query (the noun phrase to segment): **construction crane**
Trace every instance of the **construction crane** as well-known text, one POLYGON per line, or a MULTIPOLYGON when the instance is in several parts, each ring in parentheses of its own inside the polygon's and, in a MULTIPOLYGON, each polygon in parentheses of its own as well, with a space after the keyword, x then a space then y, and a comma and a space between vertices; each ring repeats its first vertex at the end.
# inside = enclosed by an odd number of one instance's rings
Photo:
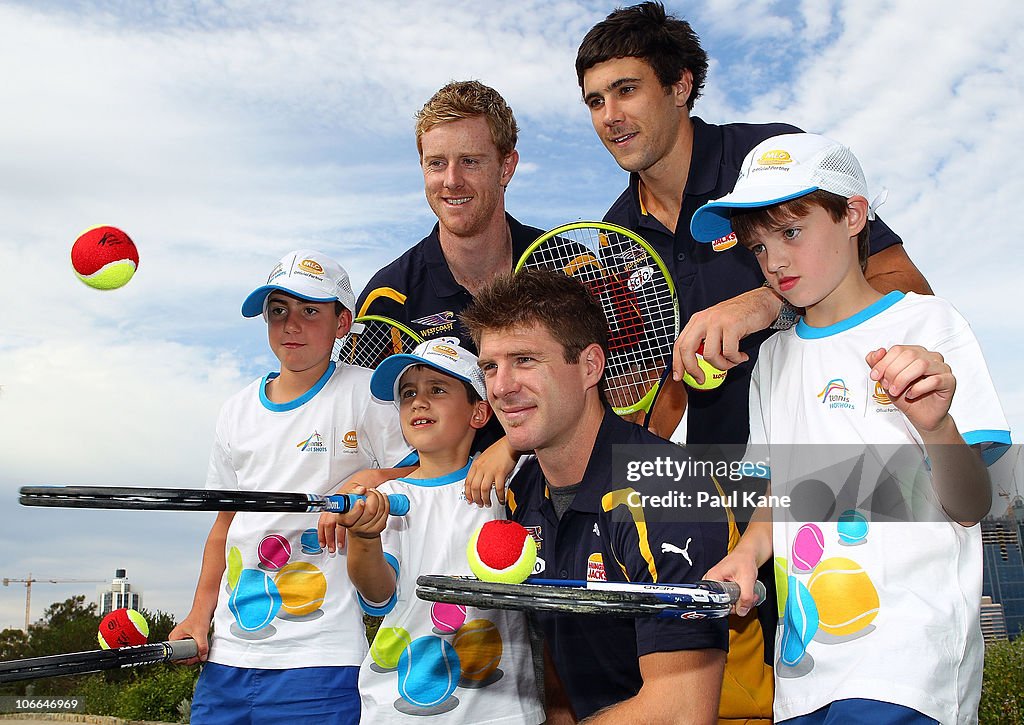
POLYGON ((13 583, 24 583, 26 588, 25 623, 24 632, 28 633, 30 621, 31 589, 33 583, 105 583, 107 580, 71 579, 34 578, 30 572, 27 578, 22 579, 18 578, 9 578, 5 577, 1 580, 4 586, 8 586, 13 583))

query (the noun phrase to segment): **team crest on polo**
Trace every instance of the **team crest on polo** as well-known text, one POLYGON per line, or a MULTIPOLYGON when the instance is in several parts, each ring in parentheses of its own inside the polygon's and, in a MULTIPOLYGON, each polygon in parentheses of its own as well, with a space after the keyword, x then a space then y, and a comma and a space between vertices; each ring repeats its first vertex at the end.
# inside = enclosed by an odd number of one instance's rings
POLYGON ((827 382, 822 390, 818 393, 816 397, 821 399, 823 405, 827 405, 829 409, 836 409, 840 408, 853 409, 855 408, 850 396, 850 391, 841 378, 834 378, 827 382))
POLYGON ((737 238, 734 232, 730 232, 727 236, 712 241, 711 245, 714 252, 722 252, 735 247, 738 242, 737 238))
POLYGON ((443 311, 412 320, 412 324, 420 326, 419 333, 421 337, 428 338, 436 336, 453 330, 456 318, 455 313, 451 311, 443 311))
POLYGON ((321 434, 315 431, 309 437, 295 445, 301 452, 308 453, 327 453, 328 450, 321 434))
POLYGON ((605 581, 607 580, 601 552, 594 552, 588 557, 587 568, 587 581, 605 581))

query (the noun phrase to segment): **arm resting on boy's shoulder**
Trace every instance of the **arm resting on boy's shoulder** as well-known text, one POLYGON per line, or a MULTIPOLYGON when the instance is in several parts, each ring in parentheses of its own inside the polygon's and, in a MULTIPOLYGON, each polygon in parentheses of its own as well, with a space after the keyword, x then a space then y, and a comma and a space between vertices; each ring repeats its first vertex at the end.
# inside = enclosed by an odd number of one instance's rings
POLYGON ((173 629, 168 636, 169 641, 190 638, 196 641, 199 652, 197 657, 178 661, 177 664, 190 665, 206 660, 209 651, 208 636, 217 603, 223 574, 226 567, 225 548, 229 528, 234 516, 234 512, 220 512, 211 529, 205 545, 200 573, 191 610, 184 620, 173 629))
POLYGON ((910 258, 901 244, 895 244, 872 255, 868 258, 865 277, 874 289, 884 294, 896 290, 930 295, 934 294, 928 282, 910 258))
POLYGON ((640 656, 639 661, 643 684, 637 695, 597 713, 583 721, 589 725, 608 724, 624 725, 629 724, 643 725, 717 723, 721 688, 726 659, 726 652, 716 649, 667 652, 656 652, 640 656))

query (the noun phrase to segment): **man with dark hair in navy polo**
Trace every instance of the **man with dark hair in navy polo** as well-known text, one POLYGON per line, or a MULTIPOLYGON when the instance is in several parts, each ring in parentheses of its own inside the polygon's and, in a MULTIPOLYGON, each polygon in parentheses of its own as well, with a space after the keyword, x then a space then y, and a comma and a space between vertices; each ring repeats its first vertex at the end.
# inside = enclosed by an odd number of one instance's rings
MULTIPOLYGON (((734 234, 707 245, 694 242, 689 221, 698 207, 733 190, 743 158, 759 142, 776 135, 801 132, 789 124, 710 124, 690 114, 703 88, 709 60, 690 24, 667 14, 660 2, 646 2, 614 12, 587 32, 575 59, 578 81, 596 133, 620 166, 630 173, 629 186, 608 210, 604 219, 636 231, 653 245, 672 271, 679 294, 681 319, 685 326, 676 343, 672 370, 677 381, 686 370, 702 381, 695 355, 702 342, 706 360, 729 373, 721 387, 710 391, 688 391, 687 443, 742 444, 748 439, 748 381, 760 345, 773 331, 793 325, 796 312, 768 287, 753 258, 737 245, 734 234)), ((896 289, 931 294, 928 284, 905 252, 900 238, 877 218, 870 226, 871 253, 865 276, 881 293, 896 289)))
POLYGON ((374 275, 357 300, 357 316, 369 314, 385 316, 404 323, 424 339, 453 335, 459 337, 468 349, 475 350, 456 317, 472 300, 475 293, 499 274, 510 274, 513 264, 542 230, 521 224, 505 212, 505 190, 519 162, 516 146, 518 128, 512 111, 497 91, 476 81, 451 82, 436 92, 417 114, 416 135, 427 201, 439 221, 428 236, 374 275))
MULTIPOLYGON (((461 317, 477 345, 490 403, 514 448, 536 452, 514 477, 506 500, 511 517, 528 528, 538 543, 538 567, 545 578, 675 583, 697 581, 726 549, 731 530, 724 520, 683 522, 677 511, 664 516, 634 495, 650 491, 644 484, 616 478, 611 457, 618 443, 645 447, 651 455, 677 447, 616 415, 604 399, 603 387, 608 331, 600 305, 577 280, 553 271, 528 271, 500 278, 480 292, 461 317)), ((658 722, 715 723, 729 638, 726 621, 646 618, 617 618, 536 612, 555 677, 545 678, 548 723, 554 725, 591 717, 587 723, 658 722)), ((690 492, 718 490, 709 478, 686 477, 674 484, 690 492)))

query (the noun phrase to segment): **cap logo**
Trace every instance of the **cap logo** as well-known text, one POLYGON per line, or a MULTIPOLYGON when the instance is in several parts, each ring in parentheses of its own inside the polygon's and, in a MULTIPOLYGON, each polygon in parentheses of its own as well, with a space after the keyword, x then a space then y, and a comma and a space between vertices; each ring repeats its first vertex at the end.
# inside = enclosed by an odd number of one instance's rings
POLYGON ((457 351, 450 347, 442 344, 434 346, 433 351, 449 357, 456 361, 459 357, 457 351))
POLYGON ((274 268, 270 274, 267 280, 268 284, 274 280, 277 277, 285 273, 285 271, 281 263, 278 263, 274 268))
POLYGON ((792 156, 785 150, 778 149, 764 152, 757 161, 758 165, 772 166, 776 166, 788 164, 792 162, 792 156))
POLYGON ((719 252, 725 251, 735 246, 738 242, 737 238, 734 232, 730 232, 727 236, 717 239, 712 242, 712 251, 719 252))
POLYGON ((306 259, 299 263, 299 269, 317 275, 323 275, 324 271, 323 267, 312 259, 306 259))

